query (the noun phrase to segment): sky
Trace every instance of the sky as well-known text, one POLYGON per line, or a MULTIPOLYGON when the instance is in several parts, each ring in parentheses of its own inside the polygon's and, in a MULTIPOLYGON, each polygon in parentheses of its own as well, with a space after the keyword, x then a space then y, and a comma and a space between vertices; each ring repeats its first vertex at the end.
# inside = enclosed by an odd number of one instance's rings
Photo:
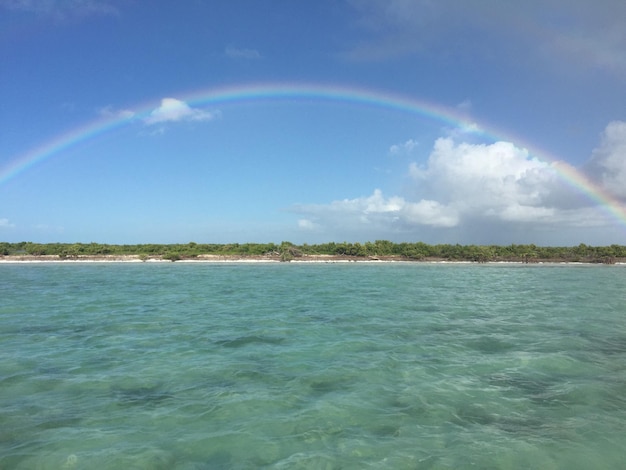
POLYGON ((477 244, 595 245, 626 244, 626 3, 622 0, 315 0, 144 1, 138 0, 0 0, 0 241, 128 243, 308 243, 377 241, 477 244))

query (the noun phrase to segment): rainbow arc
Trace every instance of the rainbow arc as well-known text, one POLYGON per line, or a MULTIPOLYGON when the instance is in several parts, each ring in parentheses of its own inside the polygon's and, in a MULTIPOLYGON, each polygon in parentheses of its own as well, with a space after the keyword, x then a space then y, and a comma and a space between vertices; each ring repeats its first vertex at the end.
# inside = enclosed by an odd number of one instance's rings
MULTIPOLYGON (((408 113, 432 119, 454 128, 471 129, 494 141, 505 140, 526 149, 531 156, 552 165, 556 173, 567 183, 602 207, 622 224, 626 227, 626 206, 575 168, 545 151, 522 141, 490 126, 479 125, 477 129, 475 123, 469 121, 458 110, 400 95, 360 88, 331 85, 270 83, 214 88, 182 94, 179 98, 192 106, 216 106, 240 102, 273 102, 281 100, 313 100, 356 104, 408 113)), ((4 184, 35 165, 56 155, 80 143, 123 126, 145 119, 155 108, 154 104, 146 104, 133 114, 128 113, 118 116, 110 116, 93 121, 62 134, 12 159, 4 168, 0 168, 0 185, 4 184)))

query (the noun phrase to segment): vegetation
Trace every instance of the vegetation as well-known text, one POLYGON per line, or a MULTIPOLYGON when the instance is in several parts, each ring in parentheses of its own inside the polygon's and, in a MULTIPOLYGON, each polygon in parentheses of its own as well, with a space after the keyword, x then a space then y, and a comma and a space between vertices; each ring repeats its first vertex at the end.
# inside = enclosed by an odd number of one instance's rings
POLYGON ((9 243, 0 241, 0 256, 48 256, 68 259, 84 257, 117 256, 135 255, 143 260, 154 259, 167 259, 173 261, 198 258, 204 255, 231 257, 266 257, 283 261, 288 261, 309 256, 333 256, 350 259, 372 259, 469 261, 476 262, 513 261, 530 263, 540 261, 602 263, 612 264, 618 261, 626 262, 626 246, 616 245, 597 247, 582 244, 572 247, 543 247, 532 244, 500 246, 494 245, 453 245, 449 244, 429 245, 422 242, 410 243, 395 243, 385 240, 364 243, 334 242, 313 245, 305 244, 299 246, 285 240, 279 245, 274 243, 216 244, 203 244, 192 242, 185 244, 154 244, 116 245, 93 243, 52 243, 42 244, 30 242, 9 243))

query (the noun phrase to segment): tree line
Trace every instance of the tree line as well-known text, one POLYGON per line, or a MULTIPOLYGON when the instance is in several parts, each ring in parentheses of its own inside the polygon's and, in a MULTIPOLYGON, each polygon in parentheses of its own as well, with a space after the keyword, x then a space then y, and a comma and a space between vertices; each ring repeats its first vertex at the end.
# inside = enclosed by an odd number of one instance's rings
POLYGON ((530 244, 492 245, 428 244, 421 242, 405 242, 397 243, 386 240, 377 240, 373 242, 333 242, 318 244, 303 244, 299 245, 286 241, 279 243, 255 243, 207 244, 191 242, 184 244, 134 244, 68 243, 0 242, 0 256, 57 256, 61 258, 75 258, 87 256, 109 256, 136 255, 146 259, 151 257, 169 259, 173 261, 180 259, 192 259, 202 255, 214 255, 250 257, 268 256, 287 261, 304 256, 327 255, 358 259, 373 259, 436 260, 486 262, 501 261, 536 262, 540 261, 605 263, 610 264, 620 261, 626 261, 626 246, 619 245, 601 246, 591 246, 584 244, 568 247, 553 247, 530 244))

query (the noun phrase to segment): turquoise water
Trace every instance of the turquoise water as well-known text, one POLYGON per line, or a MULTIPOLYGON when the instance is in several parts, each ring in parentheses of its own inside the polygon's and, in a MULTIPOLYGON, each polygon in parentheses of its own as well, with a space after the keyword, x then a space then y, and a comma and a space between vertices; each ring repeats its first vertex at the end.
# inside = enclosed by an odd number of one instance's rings
POLYGON ((0 265, 0 469, 385 469, 622 469, 626 458, 626 266, 429 265, 425 264, 294 264, 88 263, 0 265))

